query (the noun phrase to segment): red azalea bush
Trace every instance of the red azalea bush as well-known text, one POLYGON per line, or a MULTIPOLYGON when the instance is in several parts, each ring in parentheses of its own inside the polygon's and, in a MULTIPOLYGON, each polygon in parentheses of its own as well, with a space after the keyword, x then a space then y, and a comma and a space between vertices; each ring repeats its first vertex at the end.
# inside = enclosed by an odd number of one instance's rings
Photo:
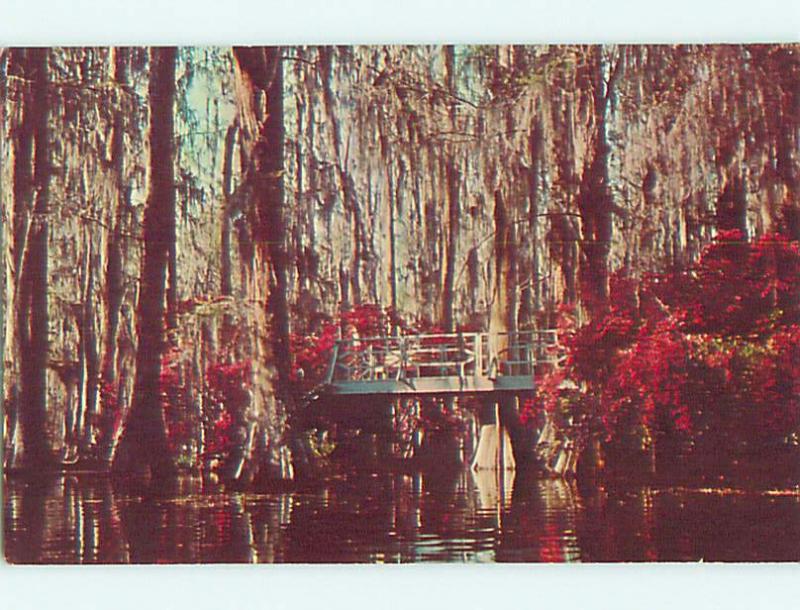
POLYGON ((661 296, 665 304, 682 312, 684 330, 690 333, 726 336, 762 336, 773 331, 779 326, 800 322, 800 255, 797 244, 780 235, 766 235, 754 242, 744 241, 739 231, 720 232, 715 242, 705 249, 700 263, 688 274, 669 278, 652 288, 653 293, 661 296))
POLYGON ((765 451, 765 447, 787 447, 800 425, 800 248, 781 235, 768 235, 749 243, 736 231, 720 233, 689 272, 646 277, 636 282, 617 273, 612 279, 611 301, 605 311, 574 332, 568 331, 563 338, 569 352, 566 367, 542 381, 535 400, 523 406, 523 420, 536 421, 541 411, 588 414, 589 430, 614 448, 636 438, 639 448, 678 447, 687 455, 731 460, 765 451), (575 383, 577 388, 563 384, 565 378, 575 383))
POLYGON ((378 337, 387 334, 389 321, 388 312, 375 304, 361 304, 341 313, 341 326, 345 328, 352 325, 356 330, 359 336, 363 338, 378 337))
POLYGON ((245 411, 250 401, 250 389, 252 381, 252 365, 250 359, 231 363, 216 363, 209 366, 205 372, 206 395, 206 432, 205 453, 212 455, 226 454, 237 443, 234 432, 235 424, 243 419, 245 411))
POLYGON ((319 333, 311 335, 302 335, 292 334, 290 338, 290 345, 292 364, 291 381, 296 384, 304 391, 308 391, 325 379, 330 362, 331 354, 336 341, 339 336, 339 326, 332 323, 326 323, 319 333))
POLYGON ((362 304, 341 312, 338 320, 329 321, 323 324, 318 332, 306 335, 293 334, 290 338, 290 345, 292 364, 291 380, 300 392, 308 392, 323 381, 327 375, 333 348, 337 339, 343 335, 348 336, 354 332, 362 341, 361 348, 368 344, 367 339, 387 335, 392 327, 407 333, 411 328, 396 312, 389 308, 384 309, 374 304, 362 304))
POLYGON ((204 410, 201 416, 195 407, 194 397, 187 386, 187 382, 182 372, 182 353, 174 347, 163 356, 159 381, 161 406, 164 412, 168 439, 171 449, 178 459, 195 459, 186 450, 197 443, 197 435, 201 425, 205 430, 205 454, 223 454, 230 450, 236 441, 233 431, 236 422, 241 421, 250 399, 249 392, 251 381, 251 362, 247 360, 228 363, 218 362, 209 366, 205 372, 204 385, 204 410))

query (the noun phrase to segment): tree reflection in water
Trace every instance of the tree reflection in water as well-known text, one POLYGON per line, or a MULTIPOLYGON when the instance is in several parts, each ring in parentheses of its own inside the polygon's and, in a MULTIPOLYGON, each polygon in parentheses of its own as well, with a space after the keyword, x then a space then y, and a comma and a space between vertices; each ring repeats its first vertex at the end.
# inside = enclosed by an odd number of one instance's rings
POLYGON ((49 479, 6 479, 4 502, 5 556, 12 563, 203 563, 488 561, 511 562, 715 560, 800 560, 800 502, 796 489, 770 493, 721 490, 664 489, 636 486, 581 490, 573 483, 506 472, 502 485, 496 473, 446 469, 425 473, 354 473, 330 479, 317 489, 267 494, 228 492, 189 478, 157 493, 147 488, 113 486, 109 480, 88 475, 73 475, 49 479))

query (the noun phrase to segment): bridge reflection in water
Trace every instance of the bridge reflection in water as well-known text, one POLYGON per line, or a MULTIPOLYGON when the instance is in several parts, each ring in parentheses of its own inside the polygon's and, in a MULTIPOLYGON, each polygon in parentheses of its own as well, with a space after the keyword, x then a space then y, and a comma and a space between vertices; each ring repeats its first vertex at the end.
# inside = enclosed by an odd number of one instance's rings
POLYGON ((230 492, 204 487, 198 479, 184 479, 170 492, 140 494, 113 488, 108 481, 89 476, 71 476, 39 481, 7 480, 4 497, 4 552, 8 562, 20 563, 405 562, 430 561, 556 562, 567 561, 755 561, 800 560, 800 502, 797 495, 752 492, 726 493, 722 490, 664 489, 636 486, 580 491, 574 484, 552 479, 527 479, 519 473, 507 472, 501 491, 494 473, 459 470, 434 473, 354 473, 327 481, 315 490, 262 494, 230 492))

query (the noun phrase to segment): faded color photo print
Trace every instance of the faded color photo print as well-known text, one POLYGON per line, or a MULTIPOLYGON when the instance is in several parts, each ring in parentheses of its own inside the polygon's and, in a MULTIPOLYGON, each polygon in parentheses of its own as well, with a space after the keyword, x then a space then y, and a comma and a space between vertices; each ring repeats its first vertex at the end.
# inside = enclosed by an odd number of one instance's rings
POLYGON ((0 298, 3 429, 3 552, 8 563, 294 563, 799 561, 800 542, 800 46, 791 44, 689 45, 518 45, 0 48, 0 298))

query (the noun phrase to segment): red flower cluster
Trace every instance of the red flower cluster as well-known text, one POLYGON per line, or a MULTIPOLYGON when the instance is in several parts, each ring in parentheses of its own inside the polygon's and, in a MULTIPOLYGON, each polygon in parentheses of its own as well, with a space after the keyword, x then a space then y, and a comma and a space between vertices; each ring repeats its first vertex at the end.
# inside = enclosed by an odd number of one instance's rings
POLYGON ((590 410, 593 414, 593 428, 611 442, 649 430, 648 436, 675 436, 698 451, 743 450, 783 443, 800 425, 800 247, 780 235, 768 235, 749 243, 737 232, 722 232, 689 272, 646 277, 637 282, 617 274, 612 280, 611 299, 605 312, 573 333, 567 325, 563 340, 569 350, 566 369, 541 382, 536 401, 523 405, 523 419, 534 420, 541 408, 555 411, 567 401, 572 412, 590 410), (580 392, 562 387, 563 375, 580 385, 580 392))
POLYGON ((309 390, 323 380, 330 362, 331 352, 339 335, 339 326, 332 323, 326 323, 318 334, 304 336, 293 334, 290 338, 290 346, 293 366, 290 380, 309 390))
POLYGON ((367 338, 385 335, 392 326, 404 328, 405 324, 397 314, 390 309, 384 309, 374 304, 363 304, 342 312, 338 320, 325 323, 318 333, 303 336, 294 334, 290 337, 290 346, 292 361, 291 381, 297 384, 302 391, 307 391, 323 381, 327 372, 333 347, 342 333, 348 334, 354 330, 359 337, 367 338))
POLYGON ((250 359, 227 364, 221 363, 212 364, 207 368, 205 378, 207 391, 212 402, 223 403, 228 411, 235 414, 240 414, 241 410, 246 406, 249 399, 248 390, 251 384, 252 367, 250 359))
POLYGON ((250 360, 228 363, 216 363, 207 368, 205 376, 208 425, 206 435, 206 454, 224 454, 234 446, 233 428, 235 422, 242 419, 250 399, 249 391, 252 381, 252 364, 250 360))
POLYGON ((386 334, 389 329, 389 316, 388 311, 375 304, 363 304, 358 305, 347 311, 341 312, 341 327, 346 328, 352 325, 357 331, 359 336, 364 338, 381 336, 386 334))
POLYGON ((219 454, 223 454, 230 450, 233 444, 231 430, 233 423, 233 417, 226 411, 222 411, 213 423, 206 442, 206 452, 212 455, 219 454))

